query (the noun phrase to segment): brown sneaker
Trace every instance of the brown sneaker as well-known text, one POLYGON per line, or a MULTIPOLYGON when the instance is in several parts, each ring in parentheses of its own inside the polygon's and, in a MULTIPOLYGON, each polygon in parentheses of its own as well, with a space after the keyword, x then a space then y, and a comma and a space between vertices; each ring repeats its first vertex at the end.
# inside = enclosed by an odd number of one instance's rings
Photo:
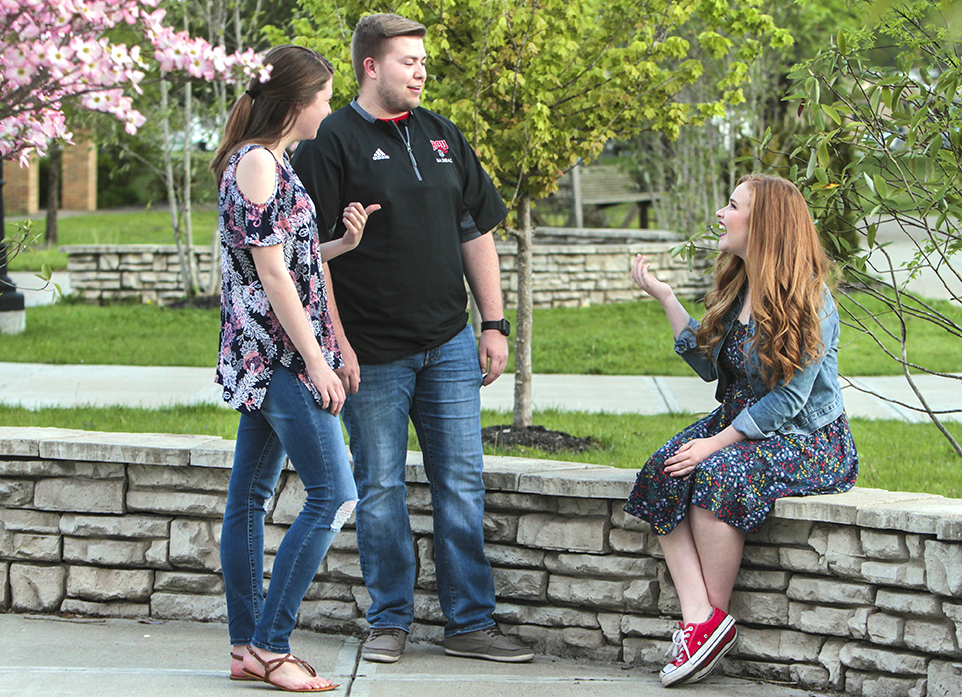
POLYGON ((373 662, 390 663, 398 661, 405 647, 407 633, 399 628, 385 627, 383 628, 373 628, 368 638, 364 643, 362 647, 361 657, 365 660, 373 662))
POLYGON ((534 655, 532 651, 506 635, 495 625, 484 629, 455 635, 445 638, 444 642, 445 652, 450 655, 483 659, 502 662, 524 662, 531 661, 534 655))

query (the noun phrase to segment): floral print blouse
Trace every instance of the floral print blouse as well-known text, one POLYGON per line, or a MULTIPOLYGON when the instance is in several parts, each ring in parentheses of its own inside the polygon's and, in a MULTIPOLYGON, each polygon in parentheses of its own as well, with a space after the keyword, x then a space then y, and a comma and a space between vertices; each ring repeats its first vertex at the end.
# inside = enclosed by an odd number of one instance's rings
POLYGON ((244 414, 259 411, 277 363, 289 368, 307 385, 320 405, 320 397, 310 381, 303 361, 272 309, 255 269, 251 248, 283 244, 284 258, 325 359, 333 370, 341 366, 341 359, 328 310, 314 205, 285 155, 283 163, 277 162, 275 191, 266 203, 254 204, 236 186, 236 168, 241 158, 252 149, 263 146, 249 143, 232 156, 223 175, 219 195, 219 204, 223 283, 222 289, 220 345, 216 381, 223 386, 223 399, 244 414))

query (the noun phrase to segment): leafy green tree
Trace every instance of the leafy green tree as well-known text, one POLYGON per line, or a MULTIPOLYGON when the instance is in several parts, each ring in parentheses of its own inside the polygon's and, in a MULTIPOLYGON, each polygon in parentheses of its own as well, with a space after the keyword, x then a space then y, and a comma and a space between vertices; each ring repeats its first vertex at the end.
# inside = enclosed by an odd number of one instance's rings
POLYGON ((742 100, 740 87, 764 40, 777 44, 791 39, 753 4, 713 0, 686 1, 662 0, 414 0, 393 3, 358 0, 300 0, 306 19, 295 26, 299 39, 348 66, 347 40, 360 15, 372 12, 396 12, 428 25, 429 81, 425 105, 449 117, 462 129, 499 187, 512 212, 504 231, 518 243, 518 308, 515 353, 515 426, 531 425, 532 247, 531 202, 556 190, 559 175, 580 161, 594 158, 608 140, 650 128, 675 137, 681 126, 724 114, 724 105, 742 100), (718 81, 718 96, 695 104, 678 101, 677 94, 704 73, 703 61, 692 57, 696 50, 708 60, 728 59, 718 81), (687 23, 697 20, 702 29, 692 42, 679 35, 687 23))

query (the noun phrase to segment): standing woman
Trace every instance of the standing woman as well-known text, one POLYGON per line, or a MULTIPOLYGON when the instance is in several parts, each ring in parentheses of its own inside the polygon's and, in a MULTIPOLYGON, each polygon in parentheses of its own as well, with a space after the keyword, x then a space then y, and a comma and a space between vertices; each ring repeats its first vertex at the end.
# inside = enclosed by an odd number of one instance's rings
POLYGON ((706 313, 702 325, 690 317, 668 286, 651 275, 647 259, 639 254, 632 267, 632 279, 663 306, 674 332, 676 352, 706 381, 717 380, 716 399, 722 403, 715 411, 678 434, 654 454, 639 473, 625 511, 649 522, 659 539, 680 602, 683 620, 673 638, 673 660, 660 671, 664 686, 703 679, 733 646, 738 632, 727 608, 741 562, 746 533, 757 531, 778 497, 845 492, 856 483, 858 458, 845 414, 837 374, 839 316, 827 284, 834 268, 822 248, 805 201, 793 183, 771 176, 749 175, 741 179, 727 206, 717 212, 721 230, 713 287, 705 299, 706 313))
POLYGON ((231 679, 259 679, 283 690, 313 692, 334 689, 332 682, 318 677, 311 666, 290 654, 289 640, 301 601, 333 539, 354 510, 357 498, 338 416, 346 395, 334 370, 342 364, 328 311, 322 262, 355 248, 359 241, 368 215, 380 206, 351 203, 344 210, 345 237, 320 245, 314 206, 291 166, 285 151, 296 141, 314 138, 321 121, 330 113, 333 68, 325 58, 301 46, 280 46, 269 51, 264 62, 273 67, 267 82, 252 81, 231 112, 221 145, 212 164, 218 180, 223 277, 220 348, 216 381, 224 387, 224 400, 241 412, 221 539, 221 554, 232 648, 231 679), (279 545, 265 598, 263 569, 265 503, 271 496, 286 458, 290 459, 307 492, 305 505, 279 545))

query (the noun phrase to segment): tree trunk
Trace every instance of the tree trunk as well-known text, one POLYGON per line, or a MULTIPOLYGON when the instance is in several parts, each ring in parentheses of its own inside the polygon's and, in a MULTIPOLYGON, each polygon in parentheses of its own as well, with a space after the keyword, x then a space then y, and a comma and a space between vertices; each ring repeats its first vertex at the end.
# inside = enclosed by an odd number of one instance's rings
POLYGON ((62 149, 59 143, 53 141, 49 149, 49 168, 47 178, 47 199, 46 220, 45 241, 48 248, 58 245, 58 222, 59 196, 62 160, 62 149))
POLYGON ((515 383, 513 425, 517 427, 527 427, 532 425, 533 418, 532 397, 532 371, 531 344, 533 325, 532 251, 533 237, 530 194, 526 192, 520 195, 519 208, 519 234, 517 238, 517 260, 518 290, 515 349, 515 383))
MULTIPOLYGON (((189 298, 197 294, 200 284, 196 259, 193 249, 192 220, 192 162, 191 158, 192 144, 192 131, 193 111, 192 86, 191 82, 187 81, 184 95, 185 109, 183 168, 183 192, 182 196, 183 214, 183 227, 184 245, 186 249, 187 275, 190 280, 190 286, 187 292, 189 298)), ((187 21, 185 17, 185 33, 187 30, 187 21)))
POLYGON ((161 110, 162 114, 161 125, 165 145, 164 150, 164 174, 171 222, 178 258, 181 281, 185 293, 190 293, 191 285, 190 278, 187 272, 187 267, 181 231, 180 207, 174 174, 170 123, 169 100, 169 85, 164 75, 161 75, 160 87, 161 91, 161 110))

